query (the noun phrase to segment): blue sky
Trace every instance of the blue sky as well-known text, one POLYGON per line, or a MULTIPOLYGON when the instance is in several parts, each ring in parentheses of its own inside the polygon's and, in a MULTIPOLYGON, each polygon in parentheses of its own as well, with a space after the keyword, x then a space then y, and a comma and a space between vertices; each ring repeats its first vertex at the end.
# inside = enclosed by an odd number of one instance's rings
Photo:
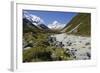
POLYGON ((31 10, 24 10, 22 11, 26 11, 30 14, 35 15, 39 17, 44 20, 46 25, 50 24, 55 21, 58 21, 59 23, 66 24, 75 16, 78 14, 74 12, 65 12, 51 11, 45 11, 31 10))

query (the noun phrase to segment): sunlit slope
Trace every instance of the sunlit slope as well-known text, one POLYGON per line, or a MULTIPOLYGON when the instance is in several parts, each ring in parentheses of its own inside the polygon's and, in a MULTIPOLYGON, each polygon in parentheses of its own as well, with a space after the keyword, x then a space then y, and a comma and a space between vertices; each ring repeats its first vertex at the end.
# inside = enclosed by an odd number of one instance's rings
POLYGON ((73 34, 86 36, 90 36, 91 32, 91 14, 89 13, 80 13, 76 15, 63 29, 62 32, 65 32, 73 34))

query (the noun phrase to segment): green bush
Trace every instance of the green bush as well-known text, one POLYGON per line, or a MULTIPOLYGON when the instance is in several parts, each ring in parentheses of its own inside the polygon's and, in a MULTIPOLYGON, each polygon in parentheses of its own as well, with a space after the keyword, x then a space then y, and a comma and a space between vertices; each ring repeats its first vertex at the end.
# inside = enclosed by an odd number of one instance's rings
POLYGON ((47 61, 50 60, 51 60, 51 53, 49 49, 41 47, 42 46, 37 46, 39 47, 28 49, 29 50, 24 50, 23 53, 23 62, 31 62, 33 59, 35 61, 37 59, 42 60, 40 61, 45 60, 46 61, 47 59, 47 61))
POLYGON ((69 60, 70 56, 69 54, 65 53, 64 49, 62 48, 55 48, 54 52, 53 50, 52 52, 52 56, 53 54, 52 59, 55 60, 69 60))
POLYGON ((28 41, 32 41, 34 43, 30 43, 34 45, 33 46, 31 49, 23 50, 23 62, 31 62, 35 61, 33 62, 42 61, 53 61, 64 60, 68 60, 70 57, 70 55, 66 53, 65 52, 63 48, 57 48, 53 46, 50 46, 48 42, 47 41, 48 34, 43 33, 45 34, 41 33, 37 33, 37 37, 36 35, 37 38, 35 38, 31 35, 33 34, 28 33, 28 34, 24 36, 25 39, 28 43, 28 41))

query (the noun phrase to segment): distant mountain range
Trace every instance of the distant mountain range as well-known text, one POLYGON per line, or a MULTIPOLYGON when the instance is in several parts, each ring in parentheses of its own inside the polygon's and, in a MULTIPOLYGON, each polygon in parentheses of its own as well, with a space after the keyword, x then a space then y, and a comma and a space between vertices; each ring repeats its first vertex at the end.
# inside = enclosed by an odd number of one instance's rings
POLYGON ((28 20, 34 25, 41 29, 43 28, 44 29, 62 29, 64 26, 64 24, 62 24, 57 21, 56 20, 52 22, 52 23, 47 25, 47 23, 45 26, 45 21, 39 17, 35 15, 30 14, 26 12, 23 14, 23 18, 25 19, 26 18, 28 20))
POLYGON ((53 23, 48 25, 49 28, 53 30, 58 30, 62 29, 65 25, 66 24, 59 23, 59 22, 55 20, 53 23))
POLYGON ((91 14, 89 13, 79 13, 74 17, 72 19, 69 23, 65 25, 66 24, 62 24, 57 21, 55 21, 51 24, 46 25, 44 21, 39 17, 35 15, 28 15, 26 12, 23 17, 23 28, 24 32, 32 31, 33 32, 51 32, 57 30, 57 32, 61 32, 73 34, 83 35, 87 35, 90 36, 91 32, 91 14))

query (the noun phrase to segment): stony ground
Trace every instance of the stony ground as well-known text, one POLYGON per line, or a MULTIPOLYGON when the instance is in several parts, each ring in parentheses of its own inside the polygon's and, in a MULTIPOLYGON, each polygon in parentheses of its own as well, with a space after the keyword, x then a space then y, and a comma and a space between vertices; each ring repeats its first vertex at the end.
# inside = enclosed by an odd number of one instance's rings
POLYGON ((51 35, 51 37, 56 37, 56 40, 59 42, 61 42, 65 45, 63 47, 66 51, 67 52, 71 54, 76 60, 86 60, 91 58, 91 38, 89 37, 84 37, 80 36, 70 35, 63 33, 64 34, 59 34, 51 35))

